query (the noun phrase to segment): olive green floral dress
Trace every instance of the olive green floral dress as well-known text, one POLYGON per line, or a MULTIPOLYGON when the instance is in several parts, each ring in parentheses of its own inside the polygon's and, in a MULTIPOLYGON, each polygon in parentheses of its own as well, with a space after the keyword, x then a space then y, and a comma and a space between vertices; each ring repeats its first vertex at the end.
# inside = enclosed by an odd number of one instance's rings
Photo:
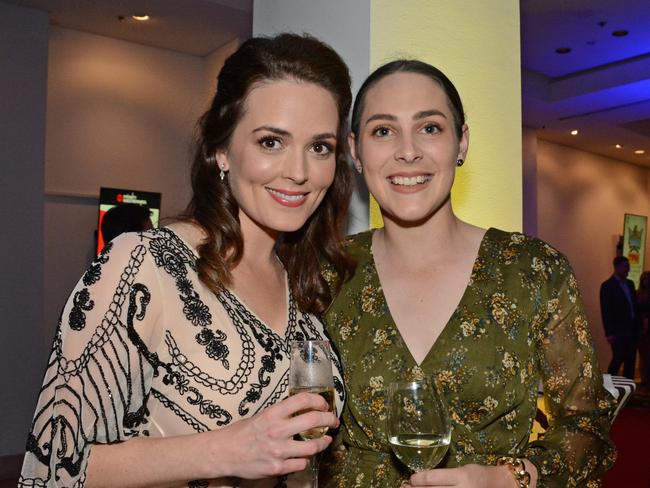
MULTIPOLYGON (((391 316, 378 278, 371 251, 372 231, 353 236, 348 247, 359 263, 354 277, 346 283, 326 314, 327 329, 341 357, 347 394, 338 435, 323 464, 323 487, 398 487, 410 474, 391 452, 387 439, 384 388, 391 382, 433 375, 442 386, 454 424, 450 448, 440 467, 453 467, 471 463, 492 465, 503 455, 526 457, 537 466, 540 476, 537 487, 599 487, 602 475, 615 461, 615 449, 609 438, 610 418, 615 402, 603 387, 575 277, 566 258, 546 243, 520 234, 489 229, 482 241, 467 288, 451 318, 420 366, 409 352, 391 316), (535 415, 540 379, 543 383, 546 405, 551 417, 548 430, 540 441, 528 442, 535 415)), ((336 278, 330 271, 324 273, 332 284, 336 278)))

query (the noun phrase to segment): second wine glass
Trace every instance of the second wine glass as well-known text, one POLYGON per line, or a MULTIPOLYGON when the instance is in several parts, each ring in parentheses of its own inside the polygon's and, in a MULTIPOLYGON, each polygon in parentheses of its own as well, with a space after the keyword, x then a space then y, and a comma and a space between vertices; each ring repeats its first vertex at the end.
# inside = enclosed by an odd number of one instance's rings
POLYGON ((413 471, 420 471, 433 468, 440 463, 447 451, 451 437, 451 425, 445 401, 434 382, 428 379, 418 381, 390 383, 388 390, 388 428, 389 442, 393 451, 398 458, 413 471))

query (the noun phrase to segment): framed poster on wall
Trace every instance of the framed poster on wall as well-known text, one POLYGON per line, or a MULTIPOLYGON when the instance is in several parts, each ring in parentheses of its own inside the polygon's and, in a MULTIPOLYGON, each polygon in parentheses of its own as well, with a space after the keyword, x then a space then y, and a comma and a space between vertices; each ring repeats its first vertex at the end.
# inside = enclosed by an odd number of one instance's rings
POLYGON ((628 278, 634 281, 636 287, 638 290, 640 276, 643 272, 646 243, 647 227, 647 216, 643 216, 631 214, 624 214, 624 221, 623 246, 623 256, 628 258, 630 265, 630 270, 628 278))
POLYGON ((102 222, 105 215, 110 209, 123 204, 134 204, 148 207, 150 214, 150 220, 153 227, 158 228, 159 224, 161 205, 161 193, 136 190, 101 187, 100 191, 98 215, 97 244, 97 255, 103 249, 105 244, 102 232, 102 222))

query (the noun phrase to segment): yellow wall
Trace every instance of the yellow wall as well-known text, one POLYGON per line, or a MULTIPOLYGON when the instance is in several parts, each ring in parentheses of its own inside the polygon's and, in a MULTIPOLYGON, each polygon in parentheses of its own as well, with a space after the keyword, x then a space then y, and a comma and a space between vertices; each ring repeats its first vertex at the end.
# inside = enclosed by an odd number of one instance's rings
MULTIPOLYGON (((452 194, 452 202, 459 217, 476 225, 486 227, 493 226, 508 230, 522 230, 522 188, 521 105, 519 20, 519 5, 517 0, 501 0, 494 2, 479 0, 371 0, 371 69, 398 57, 418 58, 440 68, 454 82, 463 100, 470 130, 470 148, 467 162, 458 171, 452 194)), ((371 207, 371 225, 377 226, 379 215, 374 201, 371 207)))

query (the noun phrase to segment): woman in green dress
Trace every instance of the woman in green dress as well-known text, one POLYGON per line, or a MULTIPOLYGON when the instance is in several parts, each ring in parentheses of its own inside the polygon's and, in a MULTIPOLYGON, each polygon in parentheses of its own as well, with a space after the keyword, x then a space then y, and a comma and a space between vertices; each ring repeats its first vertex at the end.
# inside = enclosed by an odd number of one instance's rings
MULTIPOLYGON (((351 237, 349 249, 358 261, 357 273, 344 286, 325 316, 329 331, 341 357, 348 397, 342 416, 342 426, 323 472, 326 487, 395 487, 409 480, 412 486, 496 487, 598 487, 603 473, 612 465, 616 453, 609 436, 613 400, 604 390, 576 280, 565 257, 546 243, 517 233, 478 228, 460 220, 454 213, 449 195, 456 171, 466 159, 469 137, 461 100, 453 84, 436 68, 418 61, 399 60, 379 68, 366 80, 355 101, 349 140, 354 163, 380 207, 385 227, 351 237), (387 415, 385 389, 392 381, 416 379, 432 375, 443 389, 454 427, 448 453, 437 468, 412 475, 391 452, 386 433, 387 415), (529 440, 541 380, 550 420, 546 433, 536 441, 529 440)), ((333 283, 337 275, 326 271, 326 277, 333 283)))

